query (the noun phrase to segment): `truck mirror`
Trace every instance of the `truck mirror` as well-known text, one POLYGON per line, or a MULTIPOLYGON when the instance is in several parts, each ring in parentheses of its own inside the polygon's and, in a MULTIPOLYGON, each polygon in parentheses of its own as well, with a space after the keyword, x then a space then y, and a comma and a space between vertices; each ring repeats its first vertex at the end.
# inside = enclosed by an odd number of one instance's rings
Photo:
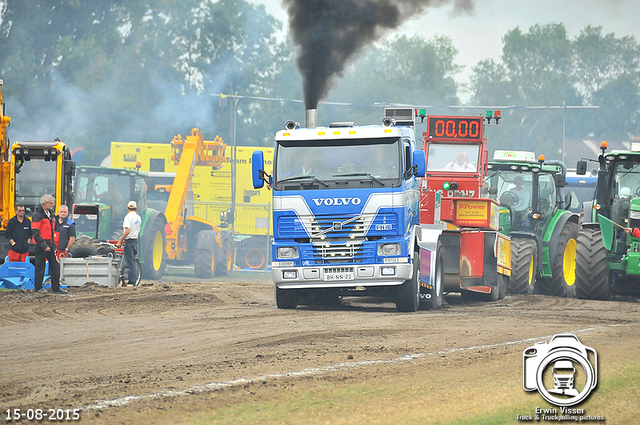
POLYGON ((412 163, 416 168, 415 176, 416 175, 419 177, 424 177, 426 172, 426 161, 425 152, 422 150, 415 150, 413 153, 412 163))
POLYGON ((64 174, 68 176, 75 176, 76 170, 76 162, 72 160, 65 160, 63 161, 64 167, 64 174))
POLYGON ((576 174, 580 175, 584 175, 586 174, 587 166, 587 161, 582 160, 577 162, 576 173, 576 174))
POLYGON ((565 175, 563 174, 556 174, 554 175, 555 183, 556 187, 561 187, 559 188, 565 187, 567 183, 566 182, 565 175))
POLYGON ((260 150, 255 150, 252 155, 252 177, 253 185, 254 189, 258 189, 264 187, 264 180, 262 177, 262 173, 264 173, 264 161, 263 152, 260 150))

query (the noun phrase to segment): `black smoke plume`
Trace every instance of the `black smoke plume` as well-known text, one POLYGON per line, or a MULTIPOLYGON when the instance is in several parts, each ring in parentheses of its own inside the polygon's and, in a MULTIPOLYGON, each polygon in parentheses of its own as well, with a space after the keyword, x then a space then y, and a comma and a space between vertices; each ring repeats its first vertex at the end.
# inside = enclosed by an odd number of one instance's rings
MULTIPOLYGON (((408 18, 422 11, 429 6, 441 6, 449 0, 282 0, 289 14, 289 25, 294 41, 299 49, 297 65, 303 79, 305 108, 317 109, 318 102, 328 94, 330 81, 333 76, 342 74, 351 57, 370 43, 376 40, 387 31, 395 29, 408 18)), ((456 0, 456 10, 473 11, 472 0, 456 0)))

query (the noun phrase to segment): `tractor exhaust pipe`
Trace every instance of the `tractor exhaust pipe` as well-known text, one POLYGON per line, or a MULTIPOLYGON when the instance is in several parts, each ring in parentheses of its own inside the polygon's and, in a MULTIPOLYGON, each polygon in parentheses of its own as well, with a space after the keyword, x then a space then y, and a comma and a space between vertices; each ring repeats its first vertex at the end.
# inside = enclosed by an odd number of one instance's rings
POLYGON ((305 112, 305 124, 306 128, 313 128, 317 127, 317 109, 306 109, 305 112))

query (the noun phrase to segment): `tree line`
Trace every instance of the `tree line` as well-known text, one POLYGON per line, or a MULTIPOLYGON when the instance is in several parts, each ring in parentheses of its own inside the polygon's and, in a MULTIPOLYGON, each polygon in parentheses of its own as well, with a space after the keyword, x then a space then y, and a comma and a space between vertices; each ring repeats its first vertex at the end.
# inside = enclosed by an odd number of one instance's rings
MULTIPOLYGON (((4 78, 3 94, 12 123, 9 135, 16 140, 51 140, 58 137, 73 147, 86 147, 85 162, 98 163, 106 154, 110 141, 169 142, 175 134, 187 134, 193 126, 201 129, 208 140, 219 134, 228 142, 234 115, 237 119, 237 141, 239 145, 271 145, 274 133, 290 118, 303 123, 305 111, 300 103, 260 99, 303 99, 301 80, 295 64, 296 48, 290 39, 278 37, 285 25, 266 13, 265 9, 242 0, 205 1, 201 0, 95 0, 89 3, 72 0, 8 0, 0 3, 0 78, 4 78), (236 101, 219 97, 219 93, 234 93, 249 97, 236 101)), ((549 158, 557 158, 562 128, 561 114, 522 107, 549 105, 599 105, 597 110, 578 110, 566 115, 566 138, 610 138, 624 140, 640 134, 640 52, 636 38, 603 33, 601 27, 586 26, 576 37, 570 37, 562 23, 534 26, 525 31, 515 28, 503 36, 503 53, 500 61, 484 60, 472 69, 470 82, 461 86, 455 80, 462 67, 456 63, 457 49, 447 37, 397 36, 368 47, 351 62, 342 76, 334 80, 326 103, 319 105, 319 123, 347 120, 362 124, 379 123, 382 117, 380 102, 432 106, 428 113, 477 114, 483 111, 453 111, 445 106, 460 105, 460 93, 468 94, 472 105, 514 106, 503 112, 502 127, 492 142, 495 147, 546 151, 549 158)))

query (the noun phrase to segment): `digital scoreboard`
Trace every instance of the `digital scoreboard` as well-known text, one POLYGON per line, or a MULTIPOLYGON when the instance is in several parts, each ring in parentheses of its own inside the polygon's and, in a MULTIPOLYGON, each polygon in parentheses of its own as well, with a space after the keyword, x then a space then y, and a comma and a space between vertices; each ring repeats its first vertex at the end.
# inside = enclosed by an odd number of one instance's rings
POLYGON ((482 141, 483 117, 467 117, 445 116, 427 116, 427 133, 426 131, 427 140, 467 141, 482 141))

